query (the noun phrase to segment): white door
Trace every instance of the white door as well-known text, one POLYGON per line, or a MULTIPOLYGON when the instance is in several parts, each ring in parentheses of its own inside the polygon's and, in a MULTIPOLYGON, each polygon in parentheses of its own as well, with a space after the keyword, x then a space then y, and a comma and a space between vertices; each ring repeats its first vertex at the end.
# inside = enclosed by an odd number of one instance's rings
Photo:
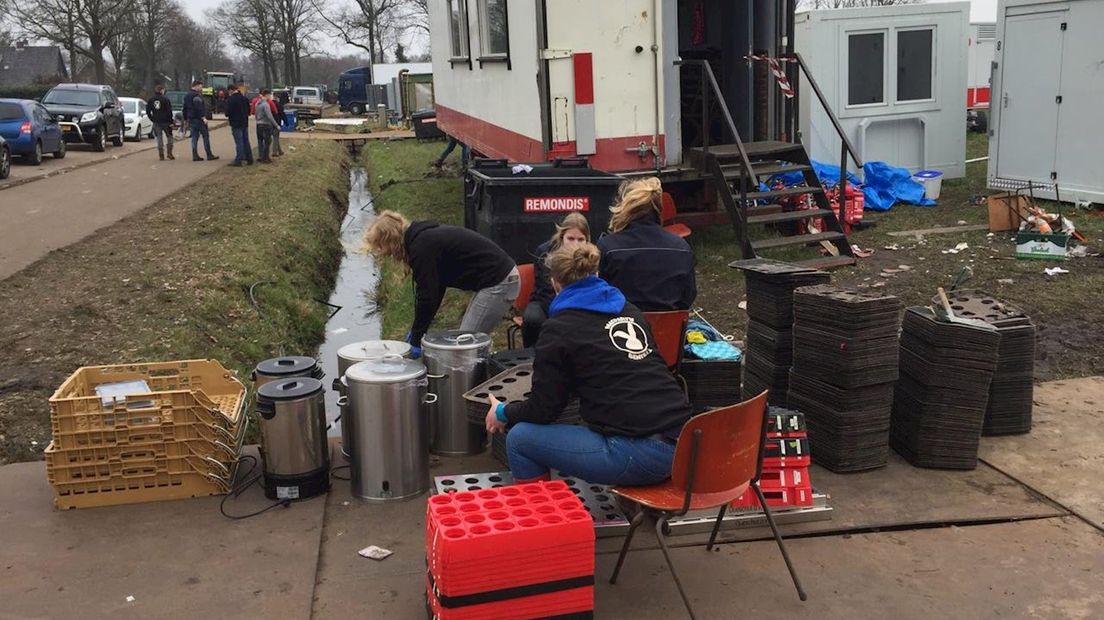
POLYGON ((1066 20, 1067 10, 1006 17, 1003 42, 1003 58, 1001 64, 1001 100, 991 102, 991 107, 1000 106, 999 116, 996 176, 1003 178, 1049 182, 1051 172, 1055 170, 1055 158, 1059 107, 1056 98, 1060 91, 1063 34, 1060 24, 1066 20))

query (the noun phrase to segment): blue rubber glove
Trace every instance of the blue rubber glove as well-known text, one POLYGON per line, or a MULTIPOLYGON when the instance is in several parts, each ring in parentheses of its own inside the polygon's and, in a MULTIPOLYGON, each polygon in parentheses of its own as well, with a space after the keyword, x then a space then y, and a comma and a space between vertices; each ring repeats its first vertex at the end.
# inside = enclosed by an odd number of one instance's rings
POLYGON ((409 331, 408 332, 403 340, 409 344, 415 344, 412 340, 412 333, 413 332, 409 331))
POLYGON ((417 359, 421 358, 422 354, 422 349, 420 346, 412 345, 411 349, 411 353, 412 359, 417 359))

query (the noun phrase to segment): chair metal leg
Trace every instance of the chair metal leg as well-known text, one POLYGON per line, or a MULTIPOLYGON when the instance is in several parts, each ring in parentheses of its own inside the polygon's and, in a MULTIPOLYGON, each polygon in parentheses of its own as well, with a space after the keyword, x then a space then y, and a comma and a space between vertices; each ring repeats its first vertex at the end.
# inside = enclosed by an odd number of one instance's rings
POLYGON ((728 506, 727 504, 723 504, 720 509, 707 545, 707 551, 712 551, 722 522, 728 506))
POLYGON ((635 532, 645 517, 646 512, 642 509, 633 519, 630 524, 630 528, 626 536, 619 556, 614 570, 609 581, 610 584, 615 584, 625 559, 635 532))
POLYGON ((801 601, 807 601, 807 596, 802 586, 790 559, 789 555, 774 521, 771 511, 767 504, 765 497, 757 482, 751 485, 755 492, 764 511, 766 518, 783 557, 801 601))
POLYGON ((684 590, 669 553, 665 538, 663 531, 668 517, 664 516, 657 520, 655 529, 657 539, 670 571, 682 599, 687 610, 691 620, 696 620, 696 616, 687 595, 684 590))

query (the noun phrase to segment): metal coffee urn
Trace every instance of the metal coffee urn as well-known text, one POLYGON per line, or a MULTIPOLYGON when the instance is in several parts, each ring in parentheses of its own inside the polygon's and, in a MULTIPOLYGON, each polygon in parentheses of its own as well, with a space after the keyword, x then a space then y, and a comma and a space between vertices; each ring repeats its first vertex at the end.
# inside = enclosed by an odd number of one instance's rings
POLYGON ((326 432, 324 388, 320 380, 310 377, 271 380, 258 389, 255 407, 261 430, 261 449, 265 495, 271 499, 304 499, 324 493, 329 489, 329 448, 326 432))
MULTIPOLYGON (((410 357, 411 345, 405 342, 390 340, 372 340, 353 343, 341 347, 337 352, 337 361, 338 375, 333 381, 332 388, 345 396, 344 386, 341 380, 348 368, 359 362, 379 359, 385 355, 396 354, 406 358, 410 357)), ((352 422, 346 415, 346 407, 339 404, 339 417, 341 429, 341 452, 348 459, 353 451, 352 445, 353 437, 351 430, 352 422)))
POLYGON ((423 354, 429 377, 429 391, 438 396, 437 402, 430 407, 431 441, 430 450, 435 454, 451 456, 473 455, 483 451, 487 432, 481 425, 473 424, 468 420, 463 394, 485 380, 486 360, 491 353, 492 340, 487 334, 449 330, 428 332, 422 339, 423 354))
POLYGON ((421 361, 406 359, 394 353, 380 359, 356 363, 347 369, 342 380, 347 394, 346 416, 353 421, 351 426, 353 451, 351 455, 351 490, 355 497, 371 501, 403 500, 421 495, 430 489, 429 460, 429 423, 425 405, 436 400, 436 395, 426 393, 426 370, 421 361))
POLYGON ((314 358, 303 356, 284 356, 261 361, 251 374, 257 390, 266 383, 274 380, 298 377, 311 377, 320 380, 324 375, 324 371, 314 358))

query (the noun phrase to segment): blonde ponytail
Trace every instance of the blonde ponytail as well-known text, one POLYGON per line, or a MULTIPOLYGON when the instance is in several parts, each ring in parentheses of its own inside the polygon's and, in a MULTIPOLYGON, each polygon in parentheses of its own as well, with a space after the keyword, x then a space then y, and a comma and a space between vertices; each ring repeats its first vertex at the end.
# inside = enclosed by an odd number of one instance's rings
POLYGON ((563 247, 549 254, 546 261, 553 280, 565 287, 597 273, 599 265, 600 255, 598 248, 589 242, 572 248, 563 247))
POLYGON ((649 210, 653 210, 657 217, 661 215, 662 201, 662 186, 660 180, 655 177, 648 177, 623 182, 618 190, 619 199, 617 204, 610 209, 612 214, 609 226, 611 232, 619 232, 623 230, 633 221, 647 214, 649 210))

